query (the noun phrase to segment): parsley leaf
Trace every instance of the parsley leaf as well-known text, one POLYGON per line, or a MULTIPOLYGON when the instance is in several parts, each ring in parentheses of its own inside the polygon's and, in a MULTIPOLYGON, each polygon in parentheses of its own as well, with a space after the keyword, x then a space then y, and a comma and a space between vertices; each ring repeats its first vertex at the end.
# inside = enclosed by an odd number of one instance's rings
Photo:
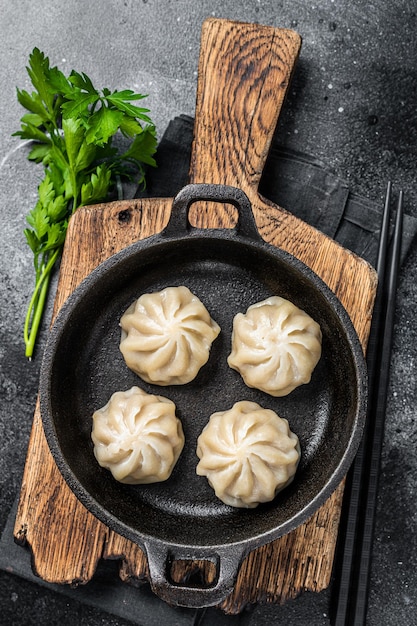
POLYGON ((83 184, 81 190, 81 200, 83 205, 85 205, 100 201, 104 199, 107 193, 109 186, 112 173, 110 169, 103 164, 103 165, 97 167, 95 172, 92 173, 89 181, 83 184))
POLYGON ((92 115, 89 120, 89 128, 86 134, 86 139, 88 143, 94 143, 98 145, 105 145, 109 140, 119 129, 124 117, 122 112, 102 106, 99 110, 92 115))
POLYGON ((28 227, 23 232, 34 257, 35 285, 26 316, 24 334, 27 357, 32 357, 46 298, 51 272, 60 255, 64 244, 69 216, 80 206, 106 200, 118 177, 125 177, 144 185, 145 165, 155 167, 156 132, 147 109, 133 104, 146 97, 129 89, 111 91, 106 88, 98 90, 87 75, 74 70, 67 76, 57 67, 51 65, 48 57, 35 47, 30 55, 27 70, 34 89, 31 93, 17 88, 17 100, 27 112, 22 116, 20 128, 14 135, 34 143, 27 158, 44 166, 44 177, 38 188, 38 201, 27 217, 28 227), (121 155, 112 140, 119 133, 133 141, 121 155))

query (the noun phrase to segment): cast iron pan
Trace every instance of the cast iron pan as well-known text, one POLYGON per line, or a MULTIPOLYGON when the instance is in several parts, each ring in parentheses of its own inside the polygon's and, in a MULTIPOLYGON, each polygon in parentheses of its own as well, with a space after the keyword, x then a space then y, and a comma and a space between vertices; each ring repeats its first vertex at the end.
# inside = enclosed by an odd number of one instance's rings
POLYGON ((110 258, 89 275, 64 304, 52 328, 41 368, 40 393, 42 419, 49 446, 63 477, 87 509, 115 531, 140 545, 147 555, 152 589, 162 598, 173 604, 193 607, 219 604, 232 590, 239 566, 247 552, 294 529, 308 518, 323 504, 345 475, 359 445, 365 415, 366 393, 366 370, 362 350, 351 321, 338 299, 317 275, 297 259, 260 239, 247 195, 235 187, 197 184, 185 187, 174 200, 169 224, 161 233, 139 241, 110 258), (252 510, 234 509, 217 500, 204 477, 196 476, 196 440, 212 412, 227 409, 241 399, 253 400, 285 417, 300 439, 302 457, 294 482, 271 502, 252 510), (120 332, 119 319, 131 302, 144 293, 172 286, 185 285, 198 296, 223 330, 212 346, 210 359, 193 382, 183 386, 160 387, 146 384, 127 368, 119 349, 120 332), (114 391, 127 389, 134 385, 174 400, 187 443, 170 479, 164 483, 141 486, 122 485, 96 463, 90 435, 94 410, 104 405, 114 391), (322 357, 309 382, 282 399, 246 387, 238 373, 227 366, 226 359, 230 351, 233 315, 254 303, 275 294, 289 299, 319 322, 323 335, 322 357), (238 209, 238 222, 234 229, 201 229, 190 226, 188 215, 190 205, 198 199, 230 203, 238 209), (217 578, 212 586, 203 588, 175 585, 169 577, 169 564, 175 559, 209 559, 216 563, 217 578))

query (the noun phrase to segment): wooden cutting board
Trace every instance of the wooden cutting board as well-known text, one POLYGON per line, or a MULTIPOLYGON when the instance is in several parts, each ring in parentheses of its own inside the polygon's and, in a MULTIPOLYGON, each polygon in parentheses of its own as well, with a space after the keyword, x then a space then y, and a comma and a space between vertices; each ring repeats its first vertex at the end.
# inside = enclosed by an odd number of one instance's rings
MULTIPOLYGON (((203 23, 201 42, 195 129, 189 182, 224 183, 242 188, 250 198, 259 230, 265 240, 288 251, 309 265, 334 291, 349 313, 364 349, 368 338, 377 282, 376 273, 368 264, 321 233, 259 195, 258 185, 281 107, 300 48, 300 37, 292 31, 250 24, 211 19, 203 23)), ((27 544, 32 551, 34 572, 46 581, 63 584, 85 584, 93 577, 99 559, 119 559, 121 580, 136 583, 147 580, 147 560, 139 547, 110 530, 90 514, 71 492, 55 465, 46 442, 37 404, 28 450, 14 532, 16 541, 27 544)), ((302 590, 321 591, 329 585, 334 557, 343 493, 343 482, 329 499, 310 520, 289 534, 250 553, 242 564, 234 591, 219 607, 227 613, 238 613, 246 604, 259 601, 282 602, 299 594, 302 590)), ((79 209, 71 219, 61 265, 54 310, 54 317, 70 293, 99 263, 131 243, 160 231, 167 224, 172 199, 154 198, 116 202, 79 209)), ((200 227, 232 227, 236 220, 234 209, 228 205, 195 203, 189 221, 200 227)), ((196 562, 176 562, 171 573, 174 580, 182 581, 197 571, 210 582, 213 573, 209 565, 196 562)))

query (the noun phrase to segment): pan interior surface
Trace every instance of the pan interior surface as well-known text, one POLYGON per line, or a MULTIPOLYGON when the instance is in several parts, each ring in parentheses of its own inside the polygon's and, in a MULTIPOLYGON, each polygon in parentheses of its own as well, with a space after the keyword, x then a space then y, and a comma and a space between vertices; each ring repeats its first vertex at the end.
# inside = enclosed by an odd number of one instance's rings
POLYGON ((75 293, 63 308, 52 330, 41 373, 41 408, 48 442, 57 463, 68 483, 83 503, 106 524, 134 541, 146 536, 183 545, 216 545, 275 538, 302 522, 322 504, 343 476, 352 457, 351 450, 360 434, 360 377, 350 334, 335 304, 313 279, 277 252, 232 238, 218 239, 191 237, 180 241, 158 240, 158 244, 138 247, 137 252, 129 252, 110 265, 103 264, 75 293), (219 502, 205 479, 195 473, 197 438, 213 412, 227 409, 240 400, 251 400, 287 419, 291 428, 299 437, 302 455, 294 481, 271 502, 251 510, 235 509, 219 502), (120 334, 119 319, 130 304, 142 294, 184 284, 199 297, 222 330, 213 344, 209 360, 192 383, 163 387, 146 383, 128 369, 119 350, 120 334), (135 486, 120 484, 95 460, 91 438, 92 413, 106 403, 114 392, 126 390, 134 385, 174 401, 184 429, 185 446, 170 478, 159 484, 135 486), (238 373, 228 367, 226 359, 230 352, 233 317, 255 303, 273 295, 279 295, 292 301, 320 324, 323 335, 322 356, 308 385, 303 385, 284 398, 276 398, 246 386, 238 373))

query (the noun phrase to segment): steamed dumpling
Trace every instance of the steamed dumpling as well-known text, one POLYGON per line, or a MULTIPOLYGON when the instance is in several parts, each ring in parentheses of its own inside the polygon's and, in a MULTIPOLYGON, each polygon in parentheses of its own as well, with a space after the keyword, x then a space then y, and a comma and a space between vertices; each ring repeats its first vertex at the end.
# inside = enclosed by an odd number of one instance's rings
POLYGON ((287 420, 281 418, 272 410, 263 408, 256 403, 248 401, 239 401, 229 410, 212 414, 208 423, 198 438, 197 447, 197 455, 200 460, 196 469, 198 475, 206 476, 217 497, 226 504, 234 507, 253 508, 263 502, 271 501, 275 495, 292 481, 297 468, 300 456, 299 438, 289 428, 287 420))
POLYGON ((129 368, 147 382, 162 385, 178 385, 187 383, 194 379, 201 368, 208 360, 212 343, 221 330, 218 324, 214 321, 201 301, 185 286, 166 288, 159 292, 144 294, 130 306, 121 318, 120 323, 122 330, 120 349, 129 368))
POLYGON ((184 446, 184 437, 181 422, 175 415, 176 405, 167 398, 150 394, 135 386, 126 391, 115 392, 106 405, 94 412, 93 417, 92 439, 94 444, 94 454, 99 464, 110 471, 115 479, 120 482, 129 484, 152 483, 168 480, 184 446))
POLYGON ((233 320, 232 351, 228 358, 228 365, 239 372, 248 387, 256 388, 273 396, 285 396, 297 387, 310 381, 312 373, 320 358, 322 337, 320 326, 306 313, 287 300, 279 296, 273 296, 249 307, 246 314, 238 313, 233 320))

